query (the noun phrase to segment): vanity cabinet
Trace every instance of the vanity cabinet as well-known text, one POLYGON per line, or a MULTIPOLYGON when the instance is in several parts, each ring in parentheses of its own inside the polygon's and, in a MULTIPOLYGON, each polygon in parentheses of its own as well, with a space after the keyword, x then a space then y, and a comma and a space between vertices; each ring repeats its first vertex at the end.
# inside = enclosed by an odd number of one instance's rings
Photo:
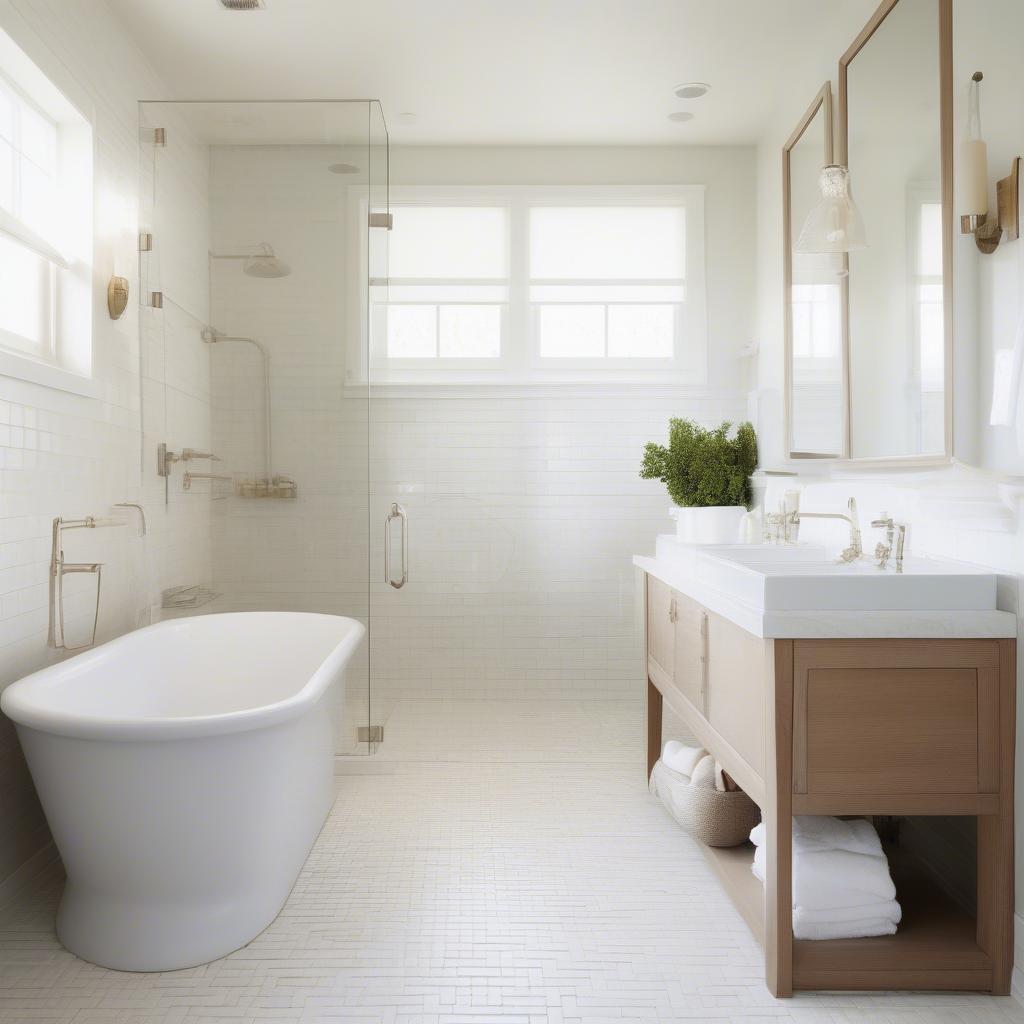
POLYGON ((800 989, 934 989, 1009 992, 1012 959, 1015 642, 1003 637, 769 638, 758 636, 645 571, 648 770, 660 754, 662 709, 665 701, 759 806, 767 827, 768 871, 764 889, 750 871, 753 848, 706 850, 709 860, 764 947, 768 988, 779 997, 800 989), (795 941, 792 932, 791 815, 795 815, 969 815, 977 820, 977 908, 972 914, 960 908, 933 882, 890 858, 904 917, 895 936, 823 941, 795 941))

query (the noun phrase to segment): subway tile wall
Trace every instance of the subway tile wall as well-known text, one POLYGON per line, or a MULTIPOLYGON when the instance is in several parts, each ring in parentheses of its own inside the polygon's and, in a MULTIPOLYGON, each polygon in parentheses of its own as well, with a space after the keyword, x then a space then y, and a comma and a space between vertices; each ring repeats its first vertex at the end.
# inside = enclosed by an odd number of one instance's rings
MULTIPOLYGON (((182 344, 188 333, 174 316, 139 310, 140 284, 136 248, 137 216, 147 177, 140 173, 139 96, 160 96, 164 89, 105 5, 85 0, 13 0, 2 8, 4 26, 42 66, 64 67, 94 107, 95 205, 93 372, 101 394, 95 399, 0 376, 0 687, 58 658, 46 645, 51 520, 56 516, 111 515, 116 501, 144 502, 150 532, 143 540, 130 514, 124 527, 66 534, 66 558, 104 562, 99 623, 99 639, 115 637, 143 621, 162 588, 209 572, 209 497, 171 493, 168 505, 154 472, 156 439, 198 446, 209 442, 208 385, 201 360, 190 360, 182 344), (132 298, 122 320, 110 321, 106 308, 106 281, 114 271, 129 278, 132 298), (146 419, 145 446, 140 429, 146 419)), ((207 243, 207 155, 178 131, 172 173, 162 182, 165 216, 156 226, 174 224, 178 237, 163 266, 168 289, 177 289, 183 302, 204 309, 209 298, 204 269, 207 243)), ((11 724, 3 718, 0 729, 0 883, 48 842, 48 834, 11 724)), ((94 604, 87 579, 68 585, 68 641, 75 642, 86 636, 94 604)))
MULTIPOLYGON (((707 424, 744 418, 746 400, 739 387, 606 384, 494 386, 371 386, 352 385, 352 352, 359 344, 358 320, 351 316, 358 265, 352 258, 350 207, 321 147, 214 147, 211 151, 211 213, 215 249, 228 249, 242 240, 266 240, 294 269, 289 279, 252 280, 227 263, 212 270, 212 316, 221 331, 255 337, 270 352, 274 470, 297 479, 298 500, 273 502, 230 497, 214 502, 214 587, 223 595, 217 607, 303 608, 372 618, 368 652, 375 723, 385 720, 398 700, 428 698, 637 698, 633 554, 650 550, 656 534, 672 528, 664 486, 637 477, 644 443, 665 438, 671 416, 691 416, 707 424), (410 582, 399 591, 384 582, 384 519, 395 500, 409 510, 410 582)), ((213 443, 234 474, 260 472, 264 457, 261 366, 257 350, 243 343, 222 343, 212 355, 213 443)), ((350 691, 365 697, 366 656, 350 674, 350 691)), ((722 215, 717 206, 708 211, 710 224, 722 215)))

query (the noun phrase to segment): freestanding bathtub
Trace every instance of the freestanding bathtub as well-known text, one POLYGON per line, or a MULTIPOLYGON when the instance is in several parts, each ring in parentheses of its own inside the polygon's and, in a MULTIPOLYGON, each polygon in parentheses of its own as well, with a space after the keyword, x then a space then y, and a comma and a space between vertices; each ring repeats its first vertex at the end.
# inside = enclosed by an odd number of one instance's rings
POLYGON ((333 802, 334 725, 339 720, 344 668, 365 632, 360 623, 344 617, 299 613, 258 612, 217 614, 166 621, 129 634, 16 682, 3 692, 0 707, 14 722, 68 878, 57 916, 57 936, 70 951, 95 964, 127 971, 155 971, 191 967, 220 957, 248 943, 274 920, 284 903, 333 802))

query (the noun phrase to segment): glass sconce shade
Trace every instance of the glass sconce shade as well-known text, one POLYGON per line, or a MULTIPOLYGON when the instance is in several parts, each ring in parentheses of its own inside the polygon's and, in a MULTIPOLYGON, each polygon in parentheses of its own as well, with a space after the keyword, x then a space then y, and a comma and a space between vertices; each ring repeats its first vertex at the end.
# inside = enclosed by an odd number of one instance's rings
POLYGON ((822 169, 819 178, 821 198, 808 215, 796 245, 796 251, 802 253, 841 253, 866 248, 866 243, 863 219, 850 194, 848 168, 838 165, 828 165, 822 169))

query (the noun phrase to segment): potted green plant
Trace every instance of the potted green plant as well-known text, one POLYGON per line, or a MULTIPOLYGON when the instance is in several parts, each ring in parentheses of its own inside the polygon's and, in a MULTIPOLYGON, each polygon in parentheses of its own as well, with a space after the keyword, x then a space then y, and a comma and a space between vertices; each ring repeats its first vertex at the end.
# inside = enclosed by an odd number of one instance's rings
POLYGON ((730 436, 732 424, 726 421, 715 429, 705 429, 692 420, 674 418, 670 420, 668 446, 649 442, 645 447, 640 476, 645 479, 658 479, 665 483, 676 508, 670 512, 676 520, 678 538, 685 543, 728 543, 737 541, 740 522, 751 500, 750 478, 756 467, 758 458, 756 435, 751 423, 741 423, 730 436))

